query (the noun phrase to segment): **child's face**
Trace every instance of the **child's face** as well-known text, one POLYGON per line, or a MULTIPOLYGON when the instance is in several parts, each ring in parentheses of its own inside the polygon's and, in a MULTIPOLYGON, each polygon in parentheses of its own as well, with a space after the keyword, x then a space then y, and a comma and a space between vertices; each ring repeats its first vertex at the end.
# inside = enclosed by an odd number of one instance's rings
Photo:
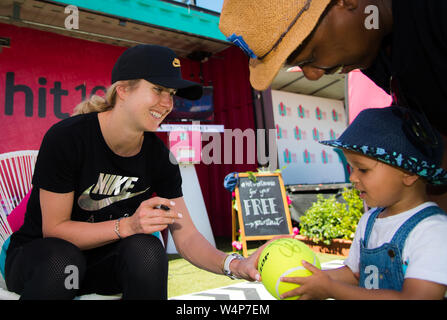
POLYGON ((402 200, 404 188, 403 180, 405 173, 400 170, 382 162, 354 152, 344 150, 343 152, 351 168, 350 180, 356 189, 360 191, 360 198, 364 199, 366 203, 369 207, 391 207, 402 200))

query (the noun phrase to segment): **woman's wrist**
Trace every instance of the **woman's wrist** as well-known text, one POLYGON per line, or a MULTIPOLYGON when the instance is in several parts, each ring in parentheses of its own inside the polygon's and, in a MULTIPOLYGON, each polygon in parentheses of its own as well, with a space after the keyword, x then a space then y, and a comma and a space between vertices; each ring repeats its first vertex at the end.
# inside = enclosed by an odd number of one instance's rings
POLYGON ((122 239, 122 237, 120 233, 120 222, 123 217, 121 217, 116 220, 115 219, 114 230, 115 234, 117 235, 118 239, 122 239))
POLYGON ((232 253, 234 254, 228 255, 227 255, 223 263, 223 267, 222 269, 223 273, 233 279, 238 278, 239 278, 239 272, 235 270, 239 270, 239 266, 238 266, 242 259, 244 259, 243 257, 238 254, 232 253))
POLYGON ((239 270, 239 268, 238 266, 242 260, 240 259, 235 259, 230 262, 229 267, 230 271, 235 275, 239 275, 239 273, 235 270, 239 270))
POLYGON ((128 217, 120 217, 119 219, 115 220, 115 230, 114 228, 115 234, 116 234, 118 239, 122 239, 127 237, 131 235, 130 228, 129 223, 128 225, 129 220, 128 217))

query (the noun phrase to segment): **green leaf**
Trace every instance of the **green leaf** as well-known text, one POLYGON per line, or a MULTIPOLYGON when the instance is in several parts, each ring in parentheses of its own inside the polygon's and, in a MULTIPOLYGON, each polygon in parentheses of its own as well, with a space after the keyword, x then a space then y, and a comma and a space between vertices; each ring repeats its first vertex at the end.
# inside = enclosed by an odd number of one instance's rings
POLYGON ((248 177, 252 182, 256 183, 257 179, 254 173, 250 171, 248 173, 247 171, 248 177))
POLYGON ((345 188, 342 193, 342 197, 346 203, 341 203, 337 201, 335 195, 331 195, 325 198, 322 194, 317 194, 317 199, 300 219, 300 233, 305 236, 311 238, 315 241, 322 241, 328 244, 335 238, 353 239, 356 227, 360 218, 364 211, 363 206, 363 202, 358 196, 358 190, 345 188))

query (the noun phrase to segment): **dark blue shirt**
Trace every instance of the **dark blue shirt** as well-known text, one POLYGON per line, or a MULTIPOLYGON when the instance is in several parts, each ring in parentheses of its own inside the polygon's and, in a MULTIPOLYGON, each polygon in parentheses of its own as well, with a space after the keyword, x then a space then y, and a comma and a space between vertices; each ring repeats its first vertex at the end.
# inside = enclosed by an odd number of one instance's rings
POLYGON ((447 6, 447 0, 392 0, 393 18, 393 33, 385 38, 378 56, 370 68, 362 71, 386 92, 390 94, 390 77, 396 78, 401 98, 398 104, 423 110, 431 123, 446 136, 447 134, 447 6))

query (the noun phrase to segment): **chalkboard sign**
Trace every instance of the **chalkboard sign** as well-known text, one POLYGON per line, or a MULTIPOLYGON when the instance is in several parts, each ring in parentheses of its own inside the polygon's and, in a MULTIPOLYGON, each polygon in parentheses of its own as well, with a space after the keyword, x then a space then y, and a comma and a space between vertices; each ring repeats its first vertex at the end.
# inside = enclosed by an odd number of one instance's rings
MULTIPOLYGON (((252 181, 247 174, 241 173, 235 191, 236 197, 237 213, 244 256, 246 256, 246 241, 251 240, 255 240, 270 239, 278 235, 282 235, 293 234, 291 220, 283 181, 280 173, 260 173, 254 174, 256 181, 252 181)), ((235 238, 235 216, 236 214, 233 209, 233 241, 235 238)))

